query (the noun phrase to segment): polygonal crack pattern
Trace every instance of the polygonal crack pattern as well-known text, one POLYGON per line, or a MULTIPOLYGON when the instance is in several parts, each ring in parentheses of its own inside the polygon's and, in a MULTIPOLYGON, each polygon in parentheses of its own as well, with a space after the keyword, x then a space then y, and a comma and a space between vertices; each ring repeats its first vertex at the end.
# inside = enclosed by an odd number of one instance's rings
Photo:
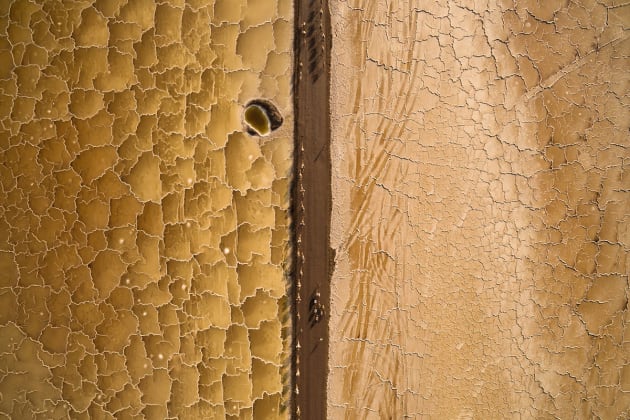
POLYGON ((0 2, 0 319, 0 418, 235 418, 286 418, 290 340, 286 275, 290 258, 288 205, 292 158, 291 87, 293 8, 291 0, 147 0, 47 2, 22 1, 0 2), (266 138, 252 138, 243 131, 241 116, 245 105, 257 96, 271 99, 288 122, 266 138))
POLYGON ((421 1, 348 0, 331 2, 332 30, 331 95, 333 175, 331 245, 337 252, 331 288, 328 417, 350 419, 428 418, 443 419, 533 418, 630 419, 630 139, 629 132, 630 4, 626 1, 453 0, 421 1))

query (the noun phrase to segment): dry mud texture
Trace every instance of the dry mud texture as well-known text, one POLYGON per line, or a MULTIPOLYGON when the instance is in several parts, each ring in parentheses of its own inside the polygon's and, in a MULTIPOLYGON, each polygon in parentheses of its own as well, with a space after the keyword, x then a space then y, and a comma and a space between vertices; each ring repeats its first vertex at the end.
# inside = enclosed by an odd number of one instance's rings
POLYGON ((286 418, 289 336, 285 269, 289 256, 288 212, 293 142, 291 86, 293 35, 293 8, 290 0, 153 0, 33 1, 0 1, 0 419, 111 418, 286 418), (263 139, 244 134, 241 118, 244 104, 258 96, 276 102, 286 122, 278 131, 263 139))
POLYGON ((333 205, 332 246, 337 249, 336 270, 333 277, 328 398, 328 417, 337 419, 468 418, 630 418, 630 324, 628 274, 630 270, 630 177, 629 102, 630 6, 624 1, 429 1, 341 0, 331 2, 333 41, 332 66, 333 205))

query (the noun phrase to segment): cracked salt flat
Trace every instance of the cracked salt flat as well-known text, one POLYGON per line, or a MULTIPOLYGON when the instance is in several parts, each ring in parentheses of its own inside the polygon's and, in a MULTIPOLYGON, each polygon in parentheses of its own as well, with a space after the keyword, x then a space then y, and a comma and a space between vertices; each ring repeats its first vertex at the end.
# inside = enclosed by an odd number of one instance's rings
POLYGON ((629 129, 628 88, 630 6, 621 2, 455 1, 349 1, 331 1, 334 39, 332 57, 333 210, 332 245, 338 253, 332 287, 330 366, 328 411, 330 418, 627 418, 630 414, 630 354, 628 309, 630 258, 629 129))
POLYGON ((292 62, 292 2, 280 0, 250 2, 233 0, 48 2, 18 0, 0 3, 0 344, 0 418, 286 418, 288 357, 290 345, 285 269, 290 256, 288 214, 292 148, 290 75, 292 62), (247 102, 258 97, 270 98, 290 122, 263 140, 251 138, 242 130, 241 114, 247 102))

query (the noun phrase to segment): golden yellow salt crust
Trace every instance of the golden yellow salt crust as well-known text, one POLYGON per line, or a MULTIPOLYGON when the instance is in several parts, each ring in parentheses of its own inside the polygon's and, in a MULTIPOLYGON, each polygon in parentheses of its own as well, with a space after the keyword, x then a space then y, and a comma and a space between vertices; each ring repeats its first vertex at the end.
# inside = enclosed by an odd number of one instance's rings
POLYGON ((291 0, 180 0, 156 2, 147 0, 48 2, 22 1, 0 2, 0 358, 0 417, 18 418, 282 418, 286 416, 285 368, 289 345, 285 272, 288 259, 288 199, 292 157, 291 75, 293 10, 291 0), (274 101, 286 123, 265 140, 243 133, 242 109, 257 96, 274 101))

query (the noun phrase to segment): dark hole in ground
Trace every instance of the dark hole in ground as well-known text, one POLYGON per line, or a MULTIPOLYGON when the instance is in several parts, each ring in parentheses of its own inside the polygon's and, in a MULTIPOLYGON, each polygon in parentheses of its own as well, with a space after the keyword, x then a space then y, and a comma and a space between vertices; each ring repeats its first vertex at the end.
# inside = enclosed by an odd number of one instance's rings
POLYGON ((265 136, 269 134, 281 126, 283 122, 283 118, 276 106, 270 101, 263 99, 256 99, 251 101, 246 105, 244 113, 244 121, 246 126, 246 130, 250 135, 265 136))

